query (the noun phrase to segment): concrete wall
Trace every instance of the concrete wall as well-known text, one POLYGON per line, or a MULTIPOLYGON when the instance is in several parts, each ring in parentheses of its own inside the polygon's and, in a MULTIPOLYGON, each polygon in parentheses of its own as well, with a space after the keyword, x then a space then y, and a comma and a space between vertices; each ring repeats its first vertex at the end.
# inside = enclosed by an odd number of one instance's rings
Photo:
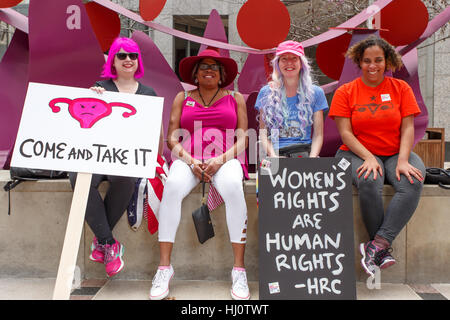
POLYGON ((448 101, 450 101, 450 37, 445 40, 440 40, 449 36, 450 30, 445 33, 437 32, 425 42, 420 45, 418 50, 419 60, 419 72, 421 92, 429 113, 429 127, 434 127, 445 128, 446 135, 445 139, 448 143, 450 140, 450 110, 448 107, 448 101))
MULTIPOLYGON (((72 196, 69 180, 22 183, 11 192, 11 215, 7 216, 8 204, 8 193, 0 191, 0 278, 56 278, 72 196)), ((399 235, 393 244, 394 254, 397 264, 381 272, 381 281, 386 283, 450 283, 450 238, 447 233, 450 228, 450 191, 435 186, 428 185, 424 189, 418 208, 407 226, 399 235)), ((201 199, 201 190, 199 185, 182 203, 182 216, 175 243, 172 257, 177 279, 205 280, 229 280, 233 259, 225 218, 225 211, 223 205, 211 214, 216 235, 201 246, 197 239, 191 216, 192 211, 199 206, 201 199)), ((136 233, 129 226, 125 214, 113 231, 115 237, 125 245, 124 259, 126 268, 115 277, 122 279, 151 280, 159 262, 159 249, 157 234, 151 235, 147 230, 144 222, 136 233)), ((245 258, 248 277, 251 281, 258 280, 258 213, 256 205, 256 192, 254 179, 245 183, 246 200, 248 211, 248 237, 245 258)), ((88 260, 93 235, 89 227, 85 224, 78 254, 77 264, 83 277, 88 279, 105 278, 104 265, 88 260)), ((369 239, 362 221, 356 191, 353 190, 355 267, 357 281, 365 281, 367 278, 360 265, 359 243, 369 239)), ((384 195, 386 203, 391 200, 393 193, 392 187, 385 186, 384 195)), ((0 185, 4 185, 8 179, 8 172, 0 170, 0 185)), ((101 187, 105 191, 107 186, 105 182, 101 187)))

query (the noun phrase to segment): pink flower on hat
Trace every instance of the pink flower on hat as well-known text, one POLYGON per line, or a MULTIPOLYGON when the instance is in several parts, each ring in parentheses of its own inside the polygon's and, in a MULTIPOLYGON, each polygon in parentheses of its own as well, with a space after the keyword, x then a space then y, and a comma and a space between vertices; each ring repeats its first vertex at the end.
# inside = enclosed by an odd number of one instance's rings
POLYGON ((285 53, 290 53, 294 54, 298 56, 304 56, 304 49, 301 43, 295 41, 289 40, 283 42, 279 44, 276 50, 276 55, 279 56, 285 53))

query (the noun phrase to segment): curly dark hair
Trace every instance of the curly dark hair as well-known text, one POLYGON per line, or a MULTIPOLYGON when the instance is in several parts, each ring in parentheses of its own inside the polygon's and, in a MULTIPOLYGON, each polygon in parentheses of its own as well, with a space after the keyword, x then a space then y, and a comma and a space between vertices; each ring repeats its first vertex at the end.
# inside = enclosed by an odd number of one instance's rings
POLYGON ((386 69, 389 70, 394 71, 401 68, 403 64, 401 59, 401 55, 396 52, 394 47, 389 43, 385 40, 376 36, 372 35, 365 39, 355 44, 349 48, 346 54, 347 57, 353 60, 353 61, 360 69, 360 64, 364 55, 364 51, 368 48, 373 46, 377 46, 381 48, 384 53, 384 57, 386 61, 386 69))

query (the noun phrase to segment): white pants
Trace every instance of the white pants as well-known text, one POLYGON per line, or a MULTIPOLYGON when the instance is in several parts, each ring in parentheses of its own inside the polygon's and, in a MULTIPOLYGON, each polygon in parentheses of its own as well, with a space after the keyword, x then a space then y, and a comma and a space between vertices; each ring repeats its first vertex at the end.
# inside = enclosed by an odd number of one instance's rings
MULTIPOLYGON (((212 177, 212 183, 224 200, 226 212, 226 218, 230 240, 233 243, 246 243, 247 211, 242 182, 243 176, 242 168, 240 162, 235 158, 224 163, 212 177)), ((181 218, 181 205, 183 200, 200 181, 193 173, 190 167, 184 162, 180 160, 175 160, 171 165, 168 178, 165 184, 159 212, 159 229, 158 236, 159 242, 174 242, 176 234, 181 218)))

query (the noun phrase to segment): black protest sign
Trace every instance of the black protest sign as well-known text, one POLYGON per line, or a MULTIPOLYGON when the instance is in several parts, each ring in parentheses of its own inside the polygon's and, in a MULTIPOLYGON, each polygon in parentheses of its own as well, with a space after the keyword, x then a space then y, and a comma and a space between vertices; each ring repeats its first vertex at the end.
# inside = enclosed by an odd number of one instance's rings
POLYGON ((344 158, 271 158, 264 161, 258 173, 259 220, 259 299, 356 299, 354 259, 353 213, 351 177, 351 163, 344 158))

